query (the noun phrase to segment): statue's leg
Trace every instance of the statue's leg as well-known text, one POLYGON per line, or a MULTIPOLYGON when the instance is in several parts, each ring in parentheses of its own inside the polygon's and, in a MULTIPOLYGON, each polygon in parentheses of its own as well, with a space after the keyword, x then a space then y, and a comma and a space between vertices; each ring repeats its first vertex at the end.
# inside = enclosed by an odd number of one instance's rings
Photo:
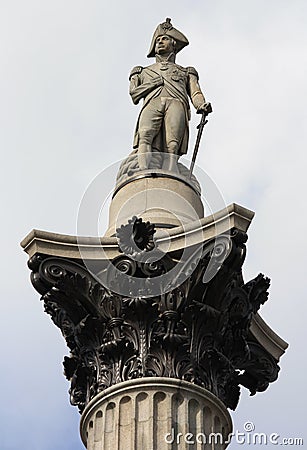
POLYGON ((152 154, 152 144, 155 137, 156 137, 160 130, 164 113, 163 112, 163 108, 161 108, 161 101, 159 97, 155 99, 151 100, 149 104, 145 107, 141 113, 139 121, 139 128, 138 132, 139 136, 138 155, 138 159, 139 169, 142 170, 148 169, 150 162, 152 154))
POLYGON ((151 157, 151 144, 147 144, 144 142, 143 142, 139 144, 138 151, 138 160, 139 170, 145 170, 149 168, 151 157))
POLYGON ((177 163, 179 156, 179 152, 181 143, 185 132, 186 122, 186 115, 183 103, 177 99, 173 99, 168 101, 168 103, 165 114, 165 137, 168 156, 166 163, 166 168, 170 171, 174 172, 178 172, 178 168, 177 163))

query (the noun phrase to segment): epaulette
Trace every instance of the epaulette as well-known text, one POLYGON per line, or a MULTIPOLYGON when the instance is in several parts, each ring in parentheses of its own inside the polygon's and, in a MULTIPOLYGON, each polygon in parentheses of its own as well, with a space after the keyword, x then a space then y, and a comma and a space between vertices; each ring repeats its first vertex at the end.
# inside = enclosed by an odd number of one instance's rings
POLYGON ((143 68, 142 66, 135 66, 131 71, 129 76, 129 80, 130 80, 132 76, 136 74, 140 74, 142 72, 143 68))
POLYGON ((187 67, 188 74, 191 74, 196 76, 198 81, 199 78, 198 73, 196 69, 193 67, 187 67))

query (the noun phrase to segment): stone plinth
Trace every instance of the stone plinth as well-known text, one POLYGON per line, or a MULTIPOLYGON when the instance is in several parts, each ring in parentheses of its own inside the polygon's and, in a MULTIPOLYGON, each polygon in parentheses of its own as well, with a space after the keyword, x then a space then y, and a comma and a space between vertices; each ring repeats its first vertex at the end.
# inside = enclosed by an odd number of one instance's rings
POLYGON ((175 450, 191 449, 198 450, 202 449, 221 450, 226 448, 228 443, 228 437, 232 430, 232 424, 230 415, 221 401, 207 390, 191 383, 174 379, 158 378, 152 377, 127 381, 114 386, 97 395, 86 407, 81 417, 81 436, 84 444, 88 450, 161 450, 170 449, 175 450))
POLYGON ((124 224, 133 216, 140 216, 144 221, 148 220, 153 223, 159 228, 169 228, 176 227, 190 223, 204 217, 204 210, 200 195, 195 186, 191 183, 189 179, 159 171, 143 171, 141 175, 130 178, 116 187, 110 207, 109 220, 109 227, 105 236, 110 236, 115 234, 117 228, 124 224))

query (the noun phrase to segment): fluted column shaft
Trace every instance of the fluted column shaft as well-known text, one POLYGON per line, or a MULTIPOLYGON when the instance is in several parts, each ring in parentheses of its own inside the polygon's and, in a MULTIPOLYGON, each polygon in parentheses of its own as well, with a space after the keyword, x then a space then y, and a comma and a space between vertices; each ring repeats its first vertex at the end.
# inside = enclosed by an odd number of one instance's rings
POLYGON ((166 449, 177 450, 222 450, 226 448, 228 436, 232 430, 232 424, 230 415, 221 401, 207 390, 188 382, 173 379, 161 378, 143 378, 117 384, 97 395, 84 410, 81 420, 81 436, 87 450, 162 450, 166 449))

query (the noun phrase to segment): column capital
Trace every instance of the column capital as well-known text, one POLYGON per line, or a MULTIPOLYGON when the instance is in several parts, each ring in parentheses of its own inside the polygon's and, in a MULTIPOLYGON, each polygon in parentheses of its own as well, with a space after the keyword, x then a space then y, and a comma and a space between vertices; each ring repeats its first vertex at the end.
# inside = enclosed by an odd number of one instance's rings
POLYGON ((64 358, 65 375, 71 381, 70 400, 82 412, 87 404, 98 394, 116 384, 135 379, 147 377, 159 377, 185 380, 208 390, 223 402, 226 407, 235 409, 239 399, 241 385, 247 387, 252 395, 267 388, 269 383, 276 380, 279 369, 277 360, 251 331, 251 326, 258 310, 267 299, 270 280, 261 273, 250 282, 244 283, 241 269, 245 258, 247 236, 245 232, 232 226, 228 231, 203 241, 200 246, 191 246, 185 260, 180 259, 181 252, 160 252, 160 259, 152 260, 152 250, 139 258, 135 255, 121 254, 109 260, 109 265, 98 266, 97 273, 90 271, 86 260, 36 253, 29 260, 32 284, 42 296, 46 312, 60 329, 70 350, 70 355, 64 358), (177 267, 177 271, 158 292, 157 281, 177 267))

